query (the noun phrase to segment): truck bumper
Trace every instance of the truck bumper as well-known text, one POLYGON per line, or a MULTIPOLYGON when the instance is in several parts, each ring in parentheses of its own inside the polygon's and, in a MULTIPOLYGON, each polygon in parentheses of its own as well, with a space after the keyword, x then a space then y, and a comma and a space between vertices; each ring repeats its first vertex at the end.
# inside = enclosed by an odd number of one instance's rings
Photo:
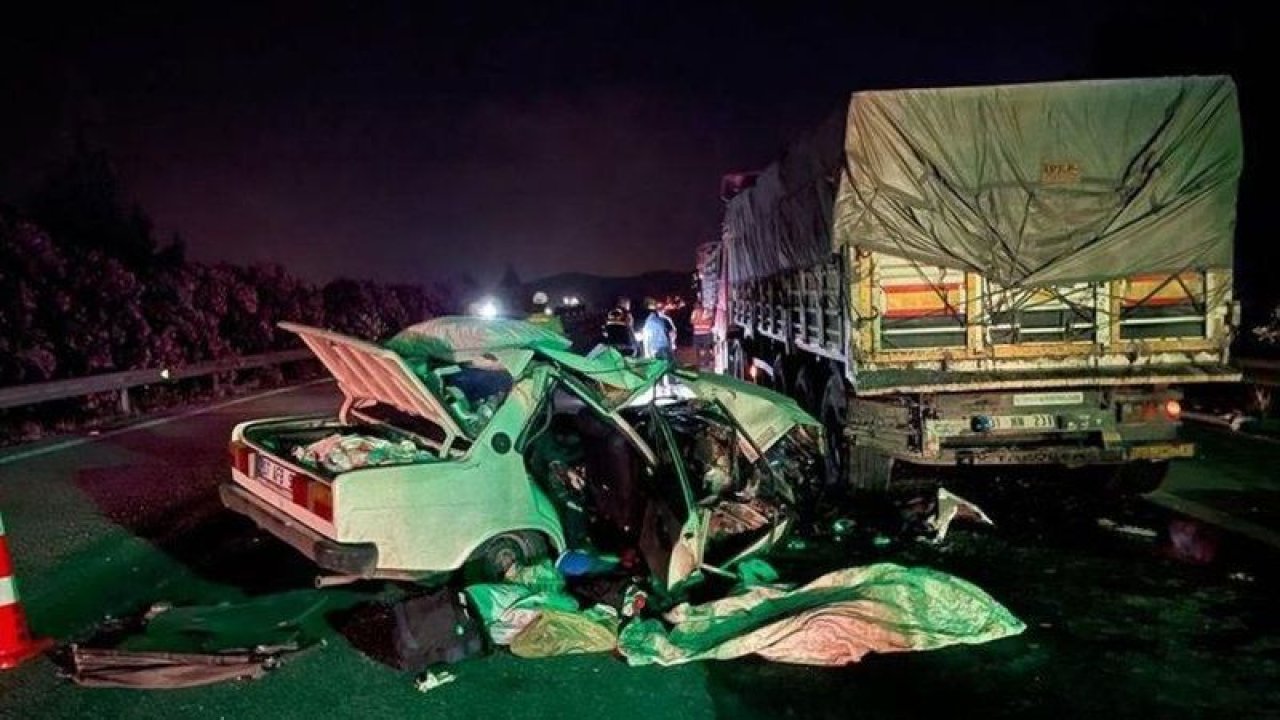
POLYGON ((378 556, 377 547, 372 543, 340 543, 320 534, 255 498, 252 494, 235 484, 225 483, 219 489, 221 501, 226 508, 247 517, 264 530, 293 547, 321 568, 343 575, 368 578, 375 576, 378 556))
POLYGON ((970 465, 1057 465, 1078 466, 1104 464, 1118 464, 1137 461, 1157 461, 1195 457, 1195 444, 1187 442, 1156 442, 1109 448, 1095 447, 1057 447, 966 449, 945 449, 935 456, 899 456, 902 460, 917 464, 937 466, 970 465))

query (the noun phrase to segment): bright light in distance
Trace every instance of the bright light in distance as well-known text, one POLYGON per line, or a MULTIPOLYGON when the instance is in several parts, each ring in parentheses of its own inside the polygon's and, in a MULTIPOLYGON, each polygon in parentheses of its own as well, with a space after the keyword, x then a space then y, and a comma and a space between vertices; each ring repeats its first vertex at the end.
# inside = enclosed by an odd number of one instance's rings
POLYGON ((492 298, 486 298, 475 304, 475 314, 483 318, 494 318, 498 316, 499 312, 499 307, 497 302, 492 298))

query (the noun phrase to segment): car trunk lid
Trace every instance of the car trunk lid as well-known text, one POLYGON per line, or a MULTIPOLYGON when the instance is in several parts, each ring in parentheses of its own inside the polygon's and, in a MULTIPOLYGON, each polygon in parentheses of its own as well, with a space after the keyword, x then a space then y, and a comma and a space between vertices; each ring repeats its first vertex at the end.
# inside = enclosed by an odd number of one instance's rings
POLYGON ((447 454, 457 438, 471 439, 440 399, 408 366, 402 356, 392 350, 355 338, 330 331, 284 321, 280 327, 299 336, 337 381, 346 399, 341 418, 345 424, 349 409, 375 404, 390 406, 401 412, 427 420, 444 430, 445 438, 440 449, 442 455, 447 454))

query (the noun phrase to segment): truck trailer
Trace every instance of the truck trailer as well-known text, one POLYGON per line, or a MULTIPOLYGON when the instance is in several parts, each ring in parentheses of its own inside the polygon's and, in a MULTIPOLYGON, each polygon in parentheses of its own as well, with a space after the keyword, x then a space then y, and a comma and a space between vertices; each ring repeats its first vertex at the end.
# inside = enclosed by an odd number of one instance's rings
POLYGON ((828 480, 871 492, 942 476, 959 466, 1058 468, 1130 494, 1157 488, 1172 459, 1193 456, 1195 446, 1178 438, 1183 384, 1238 381, 1227 355, 1240 315, 1232 294, 1232 260, 1242 144, 1235 86, 1228 77, 1175 77, 853 93, 846 107, 763 171, 727 174, 721 182, 722 238, 699 249, 700 303, 714 313, 715 369, 787 392, 823 421, 828 480))

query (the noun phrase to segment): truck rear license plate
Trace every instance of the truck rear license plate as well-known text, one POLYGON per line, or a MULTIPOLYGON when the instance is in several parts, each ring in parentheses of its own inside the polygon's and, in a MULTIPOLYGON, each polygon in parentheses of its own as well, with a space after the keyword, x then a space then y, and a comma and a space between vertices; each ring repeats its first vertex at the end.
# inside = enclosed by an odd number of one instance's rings
POLYGON ((258 479, 272 489, 286 496, 292 496, 292 483, 294 474, 291 470, 260 455, 255 455, 255 474, 258 479))
POLYGON ((996 430, 1057 429, 1057 419, 1055 415, 1049 414, 1027 414, 1025 415, 1001 416, 991 416, 991 429, 996 430))

